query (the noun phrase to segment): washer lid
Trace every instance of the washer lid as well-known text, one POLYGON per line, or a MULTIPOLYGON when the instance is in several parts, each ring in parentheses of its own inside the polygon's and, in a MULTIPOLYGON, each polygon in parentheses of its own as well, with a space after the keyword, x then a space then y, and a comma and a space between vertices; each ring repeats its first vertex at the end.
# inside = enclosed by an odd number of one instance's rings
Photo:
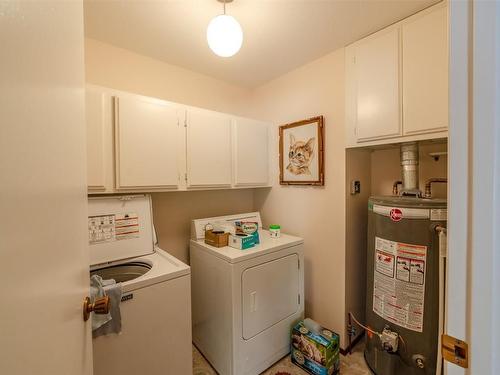
POLYGON ((90 265, 92 265, 150 254, 154 253, 154 233, 152 219, 151 199, 149 195, 134 195, 132 196, 121 196, 89 198, 88 205, 88 222, 90 265))

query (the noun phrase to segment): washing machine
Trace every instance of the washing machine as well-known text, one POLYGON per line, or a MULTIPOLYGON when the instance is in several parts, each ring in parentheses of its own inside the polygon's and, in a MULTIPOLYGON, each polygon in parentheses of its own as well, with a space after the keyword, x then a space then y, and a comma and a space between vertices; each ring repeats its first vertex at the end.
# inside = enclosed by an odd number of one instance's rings
POLYGON ((120 306, 122 325, 121 333, 95 337, 92 341, 93 347, 94 375, 135 375, 144 373, 149 375, 182 374, 192 374, 192 349, 190 283, 190 267, 156 246, 156 238, 152 221, 151 198, 146 195, 89 198, 88 211, 89 231, 90 273, 99 275, 106 279, 114 279, 122 284, 122 296, 120 306))
POLYGON ((192 222, 190 249, 190 260, 192 279, 193 342, 220 375, 258 375, 290 352, 290 328, 304 316, 304 278, 303 239, 283 233, 280 238, 271 238, 269 232, 262 229, 260 213, 253 213, 216 217, 196 220, 192 222), (253 221, 259 224, 260 243, 253 248, 241 250, 230 247, 217 248, 204 243, 204 229, 207 224, 233 223, 236 221, 253 221))

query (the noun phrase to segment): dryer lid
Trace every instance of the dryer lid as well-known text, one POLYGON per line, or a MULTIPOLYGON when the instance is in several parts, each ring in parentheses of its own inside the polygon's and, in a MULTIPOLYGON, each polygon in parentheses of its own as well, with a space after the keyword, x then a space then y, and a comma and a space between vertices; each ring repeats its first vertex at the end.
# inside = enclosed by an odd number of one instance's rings
POLYGON ((154 245, 155 239, 152 218, 152 210, 151 199, 149 195, 133 195, 129 196, 91 197, 88 201, 88 224, 90 265, 92 265, 151 254, 154 252, 154 245))

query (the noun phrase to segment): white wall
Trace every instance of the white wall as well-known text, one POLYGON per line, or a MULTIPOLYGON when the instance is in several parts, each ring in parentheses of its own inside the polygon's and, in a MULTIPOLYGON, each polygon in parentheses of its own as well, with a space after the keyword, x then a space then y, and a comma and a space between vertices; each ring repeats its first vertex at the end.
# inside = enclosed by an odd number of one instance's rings
MULTIPOLYGON (((253 92, 252 101, 248 108, 252 110, 248 115, 270 121, 276 125, 273 135, 271 175, 276 185, 270 190, 255 190, 255 209, 261 211, 265 225, 272 223, 280 223, 283 231, 301 236, 305 239, 305 298, 306 314, 314 318, 323 325, 340 333, 344 333, 345 273, 345 171, 344 132, 344 50, 340 49, 278 78, 258 88, 253 92), (278 125, 311 117, 323 114, 325 118, 325 187, 280 186, 278 180, 278 125)), ((345 334, 341 338, 345 343, 345 334)))
POLYGON ((221 190, 184 192, 156 193, 152 195, 154 220, 155 226, 157 230, 160 242, 160 246, 179 259, 185 262, 189 262, 190 220, 195 219, 240 213, 253 211, 253 193, 252 189, 245 189, 243 190, 221 190))
POLYGON ((245 107, 246 98, 250 91, 205 75, 172 65, 108 44, 89 38, 85 38, 85 59, 86 83, 110 87, 116 89, 184 104, 235 114, 241 114, 240 108, 245 107))
MULTIPOLYGON (((85 66, 87 83, 108 87, 189 105, 235 114, 241 114, 250 91, 203 75, 150 58, 92 39, 85 39, 85 66)), ((153 195, 153 205, 154 219, 159 239, 160 246, 183 261, 188 261, 188 246, 190 219, 253 211, 253 191, 249 189, 219 191, 157 193, 153 195)))

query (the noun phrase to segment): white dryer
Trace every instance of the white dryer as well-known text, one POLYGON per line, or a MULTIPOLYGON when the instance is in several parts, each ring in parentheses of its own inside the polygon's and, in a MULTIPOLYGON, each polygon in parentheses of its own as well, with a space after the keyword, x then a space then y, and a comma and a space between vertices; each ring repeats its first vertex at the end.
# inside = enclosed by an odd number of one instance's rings
POLYGON ((89 198, 88 210, 89 222, 89 246, 91 266, 91 274, 99 274, 105 279, 113 278, 118 282, 122 282, 122 301, 120 305, 122 325, 122 333, 96 337, 92 340, 93 346, 94 375, 132 375, 141 374, 156 375, 173 374, 186 375, 192 373, 191 314, 190 287, 190 267, 158 248, 155 244, 156 240, 153 228, 150 195, 135 195, 133 196, 114 196, 89 198))
POLYGON ((283 234, 278 238, 271 238, 268 231, 262 230, 260 214, 257 212, 245 214, 201 219, 192 221, 190 248, 190 260, 192 280, 193 336, 195 344, 220 375, 258 375, 288 353, 290 349, 290 331, 295 322, 304 317, 304 285, 303 242, 301 238, 283 234), (207 223, 233 222, 238 220, 255 221, 259 223, 260 244, 250 249, 240 250, 230 247, 216 248, 204 243, 204 229, 207 223))

